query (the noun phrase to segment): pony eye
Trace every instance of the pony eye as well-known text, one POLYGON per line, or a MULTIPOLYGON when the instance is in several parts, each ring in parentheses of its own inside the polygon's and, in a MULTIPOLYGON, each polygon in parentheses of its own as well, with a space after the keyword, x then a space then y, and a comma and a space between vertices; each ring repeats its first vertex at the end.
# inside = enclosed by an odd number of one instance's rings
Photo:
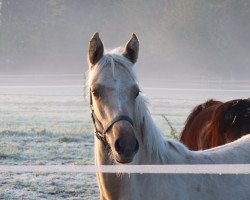
POLYGON ((139 95, 141 91, 139 90, 140 89, 136 90, 135 95, 135 99, 138 95, 139 97, 139 95))
POLYGON ((100 94, 97 90, 93 90, 92 93, 94 97, 99 97, 100 95, 100 94))

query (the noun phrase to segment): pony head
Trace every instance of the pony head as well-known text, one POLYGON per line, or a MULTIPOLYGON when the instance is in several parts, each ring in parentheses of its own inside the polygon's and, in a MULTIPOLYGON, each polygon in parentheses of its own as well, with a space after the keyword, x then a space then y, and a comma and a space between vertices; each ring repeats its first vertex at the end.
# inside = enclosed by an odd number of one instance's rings
POLYGON ((91 104, 93 122, 96 132, 97 137, 102 141, 103 145, 108 147, 114 160, 120 163, 131 163, 139 148, 139 144, 136 137, 134 123, 135 117, 135 103, 140 91, 137 80, 133 71, 133 66, 137 60, 139 48, 139 41, 134 33, 129 41, 123 49, 117 49, 108 53, 104 53, 104 46, 100 38, 98 33, 95 33, 89 43, 88 59, 89 67, 89 84, 91 104))

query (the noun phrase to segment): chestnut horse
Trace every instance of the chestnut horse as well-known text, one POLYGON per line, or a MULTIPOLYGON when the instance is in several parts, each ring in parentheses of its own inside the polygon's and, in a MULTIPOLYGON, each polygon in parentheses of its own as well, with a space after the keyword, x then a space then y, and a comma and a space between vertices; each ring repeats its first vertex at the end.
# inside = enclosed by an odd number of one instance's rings
POLYGON ((188 117, 186 121, 185 126, 182 132, 180 141, 186 145, 189 149, 194 150, 203 150, 211 148, 225 144, 233 141, 237 139, 246 134, 250 133, 250 99, 238 99, 229 101, 225 103, 211 99, 206 102, 195 107, 188 117))
MULTIPOLYGON (((141 91, 134 69, 138 55, 139 47, 139 42, 134 33, 124 49, 117 49, 110 52, 105 52, 103 44, 97 32, 90 41, 88 58, 89 64, 88 82, 90 97, 91 114, 95 132, 95 163, 97 166, 104 165, 125 165, 129 164, 140 165, 154 165, 197 164, 243 164, 250 163, 250 137, 246 136, 234 142, 212 150, 202 151, 190 151, 183 144, 178 141, 168 139, 164 140, 162 132, 157 127, 153 120, 149 110, 144 96, 141 91)), ((100 200, 172 200, 209 200, 213 199, 242 200, 249 199, 250 195, 249 184, 250 186, 250 175, 227 175, 223 176, 211 174, 186 174, 182 175, 178 174, 174 175, 168 174, 146 174, 134 173, 130 174, 110 173, 103 173, 97 172, 97 177, 100 193, 100 200)))

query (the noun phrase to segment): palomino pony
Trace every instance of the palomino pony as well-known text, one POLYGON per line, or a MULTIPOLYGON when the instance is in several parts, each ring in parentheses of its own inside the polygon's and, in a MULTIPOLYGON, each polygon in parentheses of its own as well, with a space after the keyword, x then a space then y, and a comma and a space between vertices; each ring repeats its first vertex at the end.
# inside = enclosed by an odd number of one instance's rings
MULTIPOLYGON (((104 53, 104 45, 96 32, 90 41, 88 57, 89 65, 89 77, 88 81, 90 94, 90 102, 95 133, 95 165, 111 165, 132 164, 136 165, 145 164, 149 165, 164 164, 217 164, 228 163, 232 164, 243 163, 250 163, 250 136, 246 136, 234 142, 212 150, 193 152, 187 149, 184 145, 177 141, 171 140, 164 140, 161 132, 156 126, 152 119, 145 99, 142 93, 134 71, 134 65, 138 57, 139 41, 134 33, 124 49, 116 49, 112 51, 104 53)), ((246 175, 203 175, 137 174, 125 174, 97 173, 98 182, 100 193, 100 199, 127 200, 150 200, 154 199, 159 200, 171 199, 176 200, 212 200, 210 199, 244 200, 250 198, 250 176, 246 175)))
POLYGON ((203 150, 219 146, 233 141, 241 137, 246 134, 250 134, 250 99, 238 99, 229 101, 224 103, 219 101, 211 100, 208 101, 195 107, 188 117, 181 135, 180 141, 184 144, 191 150, 203 150))

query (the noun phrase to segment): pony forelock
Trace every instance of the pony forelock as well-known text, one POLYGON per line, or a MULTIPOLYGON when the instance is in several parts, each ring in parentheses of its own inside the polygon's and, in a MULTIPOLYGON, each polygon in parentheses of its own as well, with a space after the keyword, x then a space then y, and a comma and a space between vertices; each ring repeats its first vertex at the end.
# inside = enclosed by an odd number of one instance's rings
MULTIPOLYGON (((117 48, 110 51, 105 50, 105 54, 104 55, 94 66, 90 67, 89 67, 87 84, 90 86, 95 77, 98 76, 102 69, 108 66, 109 66, 112 68, 113 74, 114 72, 116 63, 117 64, 121 65, 129 71, 132 77, 136 80, 137 80, 137 78, 134 72, 133 67, 133 63, 126 58, 122 55, 122 50, 124 50, 120 47, 121 48, 117 48)), ((89 65, 90 66, 91 66, 90 62, 89 65)))

